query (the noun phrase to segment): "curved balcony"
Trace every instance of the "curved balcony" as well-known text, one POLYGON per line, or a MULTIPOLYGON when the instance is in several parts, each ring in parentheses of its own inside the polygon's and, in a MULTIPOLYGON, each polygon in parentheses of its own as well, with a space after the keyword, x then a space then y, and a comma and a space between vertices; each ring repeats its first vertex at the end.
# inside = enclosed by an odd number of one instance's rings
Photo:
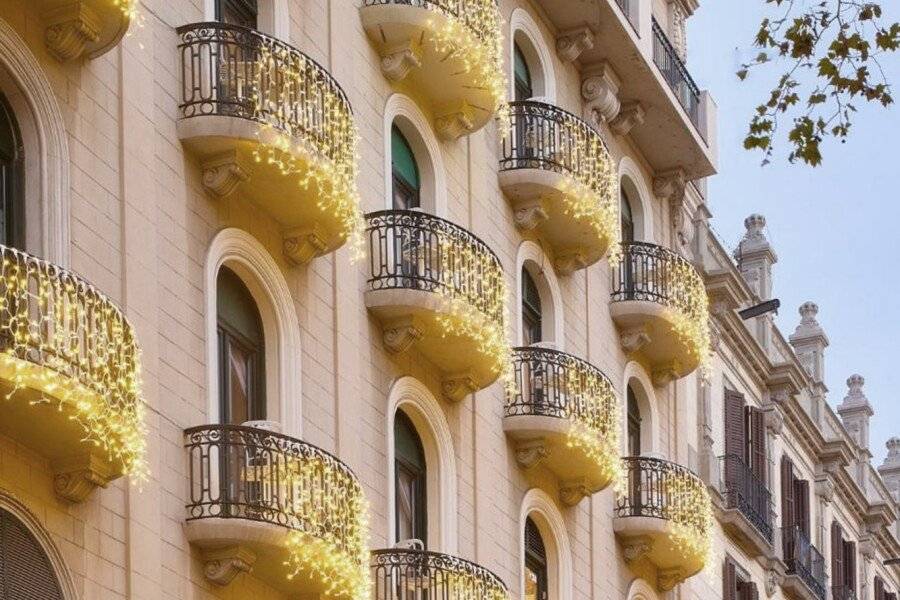
POLYGON ((143 475, 145 440, 141 405, 139 351, 132 326, 118 307, 93 286, 75 274, 16 249, 0 246, 0 398, 8 398, 0 404, 0 433, 49 458, 55 472, 54 489, 61 498, 74 502, 83 501, 96 486, 104 487, 111 481, 127 473, 143 475))
POLYGON ((619 403, 611 382, 600 370, 583 360, 560 351, 532 346, 515 348, 512 353, 515 387, 508 390, 503 426, 506 433, 515 443, 517 462, 528 470, 540 464, 553 473, 560 483, 560 499, 569 506, 576 504, 584 497, 607 487, 619 471, 619 403))
POLYGON ((94 59, 100 56, 116 46, 127 31, 136 11, 137 0, 83 0, 76 2, 69 0, 37 0, 37 8, 42 20, 41 25, 45 28, 44 41, 51 54, 60 61, 74 60, 84 56, 94 59))
POLYGON ((371 570, 373 582, 372 600, 406 600, 413 597, 419 600, 469 599, 490 600, 510 600, 508 590, 501 579, 484 567, 454 556, 412 549, 384 549, 371 552, 371 570))
POLYGON ((349 100, 333 77, 312 59, 288 45, 250 29, 221 23, 199 23, 179 27, 183 88, 177 132, 186 149, 200 160, 203 185, 212 196, 222 198, 237 194, 273 217, 282 226, 285 255, 300 264, 340 247, 348 238, 361 243, 362 222, 356 187, 356 130, 349 100))
POLYGON ((658 589, 665 591, 702 570, 706 563, 710 547, 713 523, 711 502, 704 483, 699 477, 685 467, 663 460, 645 457, 625 457, 623 463, 625 472, 624 483, 625 490, 617 500, 613 525, 617 537, 623 546, 625 559, 635 570, 649 563, 656 571, 658 589))
POLYGON ((228 585, 238 574, 248 572, 278 590, 293 597, 359 598, 367 585, 367 537, 363 491, 353 472, 335 457, 309 444, 287 436, 251 427, 228 425, 208 425, 185 430, 190 469, 190 496, 184 528, 189 541, 200 549, 205 562, 205 577, 217 585, 228 585))
POLYGON ((500 260, 480 239, 464 229, 446 220, 418 211, 389 210, 367 214, 367 234, 369 245, 370 273, 365 294, 366 305, 382 324, 384 345, 393 353, 400 353, 414 347, 443 373, 442 391, 448 399, 457 400, 492 383, 506 366, 507 350, 504 303, 506 287, 500 260))
POLYGON ((362 23, 372 43, 380 53, 382 73, 391 81, 403 81, 423 98, 434 118, 436 130, 442 138, 452 140, 476 131, 485 125, 495 113, 504 99, 506 92, 501 43, 501 16, 495 0, 365 0, 361 9, 362 23))
POLYGON ((634 242, 622 245, 622 259, 613 273, 610 313, 619 330, 622 348, 628 353, 639 356, 649 366, 655 385, 662 385, 691 373, 709 356, 708 299, 702 277, 688 261, 670 250, 653 244, 634 242))
MULTIPOLYGON (((807 533, 799 526, 781 527, 781 557, 786 567, 786 571, 782 584, 787 595, 798 600, 823 600, 827 597, 828 577, 826 573, 825 560, 821 553, 811 542, 807 533)), ((833 598, 839 598, 838 594, 833 594, 833 598)))
POLYGON ((557 107, 539 102, 510 102, 510 132, 502 142, 499 177, 499 183, 514 209, 515 221, 519 229, 536 231, 554 249, 556 269, 565 274, 584 268, 603 258, 610 246, 619 241, 618 190, 616 168, 600 135, 586 122, 574 115, 557 107))

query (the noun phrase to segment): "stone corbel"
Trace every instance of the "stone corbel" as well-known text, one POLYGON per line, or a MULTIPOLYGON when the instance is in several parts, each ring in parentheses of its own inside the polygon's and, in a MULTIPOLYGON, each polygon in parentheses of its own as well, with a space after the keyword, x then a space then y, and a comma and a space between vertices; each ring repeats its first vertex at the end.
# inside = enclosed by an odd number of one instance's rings
POLYGON ((676 568, 664 569, 659 569, 657 575, 657 588, 661 591, 667 591, 672 590, 675 586, 684 581, 686 577, 682 569, 675 567, 676 568))
POLYGON ((388 50, 381 59, 381 69, 385 77, 392 81, 399 81, 405 78, 412 69, 421 66, 421 56, 422 52, 420 46, 412 40, 388 50))
POLYGON ((668 202, 670 210, 673 229, 681 249, 688 247, 693 236, 688 226, 690 222, 685 216, 685 190, 688 181, 685 172, 681 169, 675 169, 660 174, 655 177, 653 183, 653 190, 655 195, 668 202))
POLYGON ((204 576, 211 582, 219 586, 227 586, 240 573, 250 572, 257 557, 251 550, 241 546, 230 546, 222 548, 211 549, 203 552, 204 566, 204 576))
POLYGON ((72 60, 81 56, 84 52, 86 45, 98 41, 101 28, 99 20, 93 9, 84 2, 73 2, 43 13, 43 19, 47 26, 45 32, 45 43, 50 53, 61 62, 72 60))
POLYGON ((587 260, 583 251, 579 249, 561 250, 556 256, 554 260, 554 265, 557 271, 560 275, 567 276, 587 266, 587 260))
POLYGON ((525 469, 531 469, 539 464, 550 455, 550 450, 543 438, 518 443, 515 449, 517 463, 525 469))
POLYGON ((626 353, 631 354, 637 352, 651 341, 650 337, 645 326, 639 326, 624 330, 620 334, 620 342, 623 349, 626 353))
POLYGON ((859 549, 860 553, 865 559, 870 561, 875 560, 877 552, 877 546, 875 541, 872 537, 867 537, 859 540, 859 549))
POLYGON ((626 540, 622 543, 623 549, 623 555, 627 565, 639 560, 648 554, 652 548, 652 542, 651 538, 644 536, 638 536, 626 540))
POLYGON ((535 198, 516 203, 514 210, 514 218, 516 226, 523 231, 529 231, 534 229, 549 218, 543 199, 539 198, 535 198))
POLYGON ((785 575, 774 565, 771 565, 766 568, 765 575, 765 592, 768 597, 773 597, 782 584, 785 575))
POLYGON ((584 72, 581 90, 582 96, 586 103, 585 108, 585 120, 596 124, 602 121, 610 122, 618 115, 621 105, 617 96, 621 82, 611 67, 605 61, 589 69, 584 72))
POLYGON ((562 33, 557 39, 556 47, 559 55, 564 61, 573 62, 586 50, 593 48, 594 42, 594 33, 587 27, 582 27, 562 33))
POLYGON ((459 402, 467 396, 479 389, 474 377, 468 372, 450 375, 443 377, 441 384, 441 389, 444 397, 453 402, 459 402))
POLYGON ((830 476, 826 476, 822 477, 817 477, 814 482, 814 487, 816 495, 826 503, 830 503, 833 499, 834 496, 835 486, 830 476))
POLYGON ((679 378, 679 367, 678 363, 674 361, 670 363, 658 366, 652 370, 651 377, 654 386, 659 387, 663 387, 679 378))
POLYGON ((474 127, 474 110, 467 102, 463 101, 445 109, 435 118, 435 128, 441 138, 445 140, 455 140, 464 135, 466 135, 472 131, 474 127))
POLYGON ((109 462, 96 453, 88 453, 74 456, 54 462, 52 466, 55 474, 53 484, 56 495, 62 499, 74 503, 83 502, 96 487, 106 487, 111 480, 115 478, 115 473, 109 462))
POLYGON ((313 229, 306 228, 302 228, 286 231, 283 237, 283 252, 287 258, 294 263, 299 265, 306 264, 314 258, 325 253, 327 249, 327 245, 323 237, 318 228, 314 227, 313 229))
POLYGON ((408 317, 399 319, 384 324, 382 329, 383 337, 383 343, 389 352, 395 354, 399 354, 404 352, 410 348, 412 344, 422 338, 424 333, 422 326, 413 318, 408 317))
POLYGON ((623 136, 627 135, 633 127, 640 125, 644 122, 645 116, 645 111, 639 102, 630 102, 621 106, 618 114, 609 123, 611 129, 616 135, 623 136))
POLYGON ((234 149, 206 158, 201 164, 202 182, 205 188, 214 196, 219 199, 224 198, 232 194, 239 184, 249 179, 250 175, 250 170, 234 149))
POLYGON ((764 408, 764 423, 767 430, 772 436, 780 436, 783 430, 784 416, 780 409, 775 403, 771 403, 764 408))
POLYGON ((560 499, 563 504, 570 507, 576 505, 585 497, 591 495, 592 491, 588 485, 586 479, 582 478, 563 482, 560 483, 559 492, 560 499))

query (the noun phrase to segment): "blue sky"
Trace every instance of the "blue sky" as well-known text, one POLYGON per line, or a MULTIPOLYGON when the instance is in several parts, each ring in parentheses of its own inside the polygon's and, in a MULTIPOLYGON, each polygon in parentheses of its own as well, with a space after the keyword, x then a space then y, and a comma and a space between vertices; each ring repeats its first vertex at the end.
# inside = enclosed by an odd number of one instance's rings
MULTIPOLYGON (((846 392, 846 378, 856 372, 866 377, 865 391, 876 412, 871 428, 871 448, 876 466, 884 459, 886 439, 900 433, 900 400, 892 394, 900 388, 900 364, 896 356, 900 344, 900 158, 894 141, 900 132, 900 106, 886 110, 873 106, 861 106, 848 143, 829 143, 824 147, 825 163, 815 169, 777 159, 770 166, 760 167, 761 154, 744 151, 741 144, 752 110, 766 94, 776 74, 752 74, 748 82, 740 83, 734 75, 741 58, 752 51, 751 40, 766 9, 763 0, 705 0, 689 24, 689 71, 702 89, 709 89, 717 102, 719 121, 719 173, 709 184, 713 225, 731 249, 744 233, 743 218, 756 211, 767 217, 768 235, 780 260, 775 266, 774 294, 783 304, 776 321, 786 334, 792 333, 799 320, 797 309, 807 299, 819 304, 819 320, 831 341, 826 353, 826 381, 832 406, 839 404, 846 392)), ((900 56, 883 62, 900 101, 900 56)))

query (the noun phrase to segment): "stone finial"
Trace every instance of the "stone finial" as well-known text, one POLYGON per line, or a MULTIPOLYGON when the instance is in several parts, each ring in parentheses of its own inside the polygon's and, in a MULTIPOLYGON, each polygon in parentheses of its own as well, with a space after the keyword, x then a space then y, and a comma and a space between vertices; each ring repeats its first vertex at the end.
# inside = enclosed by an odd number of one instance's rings
POLYGON ((888 453, 884 461, 878 470, 886 486, 890 491, 896 501, 900 501, 900 437, 894 436, 887 441, 886 445, 888 453))
POLYGON ((762 300, 770 299, 772 294, 772 265, 777 262, 777 257, 764 233, 766 225, 766 218, 760 214, 752 214, 744 220, 746 232, 734 252, 734 256, 743 275, 745 280, 757 296, 762 300))
POLYGON ((828 338, 816 318, 819 310, 818 306, 813 302, 809 301, 802 304, 798 311, 802 319, 789 339, 789 340, 798 358, 808 373, 816 382, 824 382, 824 350, 829 344, 828 338))
POLYGON ((862 389, 865 383, 865 379, 860 374, 853 374, 846 381, 848 388, 848 392, 839 406, 837 411, 855 409, 866 407, 871 411, 871 407, 862 389))
POLYGON ((869 443, 869 421, 874 412, 862 389, 865 382, 864 378, 857 373, 847 378, 848 392, 843 401, 836 409, 839 414, 846 430, 860 448, 868 449, 869 443))

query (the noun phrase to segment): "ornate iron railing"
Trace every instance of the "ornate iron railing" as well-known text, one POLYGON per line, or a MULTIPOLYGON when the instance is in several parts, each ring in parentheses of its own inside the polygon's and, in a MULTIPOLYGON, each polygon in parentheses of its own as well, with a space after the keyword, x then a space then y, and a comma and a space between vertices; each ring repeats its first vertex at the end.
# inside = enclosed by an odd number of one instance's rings
POLYGON ((856 591, 853 587, 846 585, 839 586, 832 586, 832 600, 857 600, 857 595, 856 591))
POLYGON ((686 467, 661 459, 633 456, 622 458, 626 491, 617 498, 615 513, 617 517, 650 517, 673 521, 679 526, 681 535, 690 535, 693 540, 701 540, 703 545, 707 545, 711 534, 711 504, 704 482, 686 467))
POLYGON ((182 68, 183 92, 180 108, 183 119, 207 115, 219 115, 243 118, 265 124, 310 146, 321 156, 339 165, 355 164, 355 128, 351 106, 344 92, 333 77, 319 64, 298 50, 280 41, 248 28, 216 22, 204 22, 177 27, 182 68))
POLYGON ((824 558, 816 547, 812 545, 806 533, 798 526, 781 528, 783 558, 787 568, 787 573, 797 575, 812 592, 822 600, 826 597, 827 581, 824 558))
POLYGON ((484 567, 454 556, 412 549, 384 549, 371 552, 371 569, 373 581, 373 600, 449 600, 464 599, 495 600, 509 600, 508 590, 501 579, 484 567))
POLYGON ((699 128, 699 116, 700 90, 690 75, 685 65, 656 19, 652 17, 653 47, 653 55, 654 61, 691 120, 694 125, 699 128))
POLYGON ((99 290, 78 275, 20 250, 0 245, 0 366, 4 376, 16 387, 30 387, 52 396, 75 412, 77 421, 83 426, 88 441, 106 449, 114 461, 123 463, 126 473, 143 460, 144 443, 140 393, 141 384, 139 350, 133 328, 119 308, 99 290))
POLYGON ((364 6, 379 6, 393 4, 409 6, 435 11, 455 20, 464 26, 477 40, 491 49, 495 48, 496 38, 499 32, 500 14, 496 0, 364 0, 364 6))
POLYGON ((360 562, 359 567, 364 568, 366 533, 361 521, 364 508, 363 491, 354 473, 334 456, 312 445, 288 436, 252 427, 229 425, 208 425, 187 429, 185 446, 189 454, 190 502, 186 505, 188 521, 211 518, 240 519, 270 523, 334 544, 335 550, 348 560, 360 562))
POLYGON ((505 411, 507 417, 530 415, 553 417, 582 423, 599 436, 616 436, 618 424, 618 401, 612 383, 599 369, 587 362, 572 355, 552 349, 529 346, 513 348, 512 356, 515 385, 508 390, 505 411))
POLYGON ((504 308, 505 284, 502 267, 499 259, 484 242, 468 231, 448 221, 423 212, 406 210, 386 210, 367 214, 367 236, 369 241, 370 273, 368 284, 369 290, 406 289, 434 292, 453 300, 460 300, 479 311, 488 321, 502 325, 505 321, 504 308))
POLYGON ((724 491, 726 504, 728 508, 738 509, 766 540, 771 544, 773 543, 773 532, 771 492, 765 484, 749 467, 739 455, 726 455, 720 457, 720 468, 724 478, 724 491))

